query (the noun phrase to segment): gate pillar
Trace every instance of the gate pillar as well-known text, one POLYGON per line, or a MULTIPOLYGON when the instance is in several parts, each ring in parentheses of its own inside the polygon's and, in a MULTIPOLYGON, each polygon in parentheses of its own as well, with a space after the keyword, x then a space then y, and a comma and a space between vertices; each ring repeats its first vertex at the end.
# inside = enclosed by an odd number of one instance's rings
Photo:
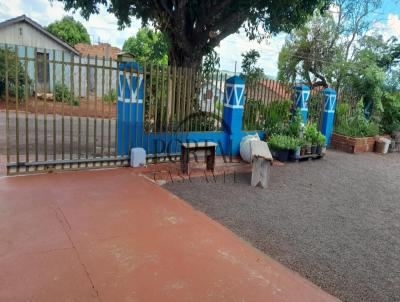
MULTIPOLYGON (((126 54, 122 58, 124 61, 118 63, 118 87, 117 122, 117 153, 119 156, 126 155, 130 155, 130 148, 141 146, 142 142, 143 116, 143 95, 144 91, 143 80, 143 71, 139 64, 133 62, 133 60, 128 61, 126 54)), ((118 60, 122 60, 120 56, 118 60)))
POLYGON ((329 146, 333 130, 334 118, 335 111, 336 105, 336 98, 337 96, 335 90, 334 90, 330 88, 326 88, 323 92, 324 92, 324 111, 322 124, 322 128, 321 132, 325 135, 326 139, 326 145, 329 146))
POLYGON ((245 82, 238 76, 233 76, 226 80, 223 117, 224 126, 223 124, 224 131, 227 137, 228 145, 229 145, 228 149, 230 153, 229 155, 234 155, 239 154, 240 143, 242 136, 242 124, 244 108, 245 99, 244 95, 245 89, 245 82))
POLYGON ((300 108, 303 119, 303 121, 305 125, 307 124, 308 114, 308 100, 310 96, 310 89, 308 86, 304 85, 299 85, 294 87, 294 90, 295 104, 297 108, 300 108))

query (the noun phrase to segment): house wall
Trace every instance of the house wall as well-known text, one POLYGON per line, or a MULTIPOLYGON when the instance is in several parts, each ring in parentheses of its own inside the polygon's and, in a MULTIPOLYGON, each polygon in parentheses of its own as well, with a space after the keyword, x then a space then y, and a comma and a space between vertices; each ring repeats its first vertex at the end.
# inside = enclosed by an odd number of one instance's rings
MULTIPOLYGON (((113 69, 110 76, 109 69, 105 69, 103 74, 103 60, 99 59, 96 62, 94 58, 81 57, 81 59, 64 46, 58 43, 24 21, 1 28, 0 29, 0 48, 4 48, 6 44, 9 49, 17 52, 21 60, 21 64, 26 68, 28 77, 34 81, 37 72, 35 66, 35 52, 48 53, 48 62, 37 62, 38 65, 42 64, 41 69, 46 68, 48 75, 48 81, 45 83, 37 83, 38 91, 54 92, 54 83, 62 83, 71 89, 73 88, 75 96, 87 97, 89 91, 89 96, 97 95, 98 97, 109 92, 110 88, 116 90, 116 80, 117 76, 116 71, 117 63, 114 61, 110 62, 113 69), (71 61, 74 61, 72 80, 71 77, 71 61), (25 64, 25 58, 28 59, 25 64), (64 70, 64 77, 63 75, 62 70, 64 70)), ((104 65, 109 68, 110 60, 105 60, 104 65)), ((35 88, 31 87, 31 93, 35 88)))
POLYGON ((25 22, 20 22, 18 23, 9 25, 0 29, 0 43, 26 46, 34 48, 42 48, 69 51, 64 46, 51 39, 47 36, 32 26, 25 22))
POLYGON ((198 95, 198 100, 200 108, 200 110, 206 112, 210 112, 212 113, 217 111, 217 109, 215 109, 215 104, 218 102, 222 104, 223 102, 224 95, 223 90, 224 92, 225 85, 223 82, 222 85, 219 81, 215 81, 216 84, 206 83, 203 84, 198 95))
MULTIPOLYGON (((63 50, 45 48, 48 55, 48 61, 36 61, 35 50, 44 54, 45 49, 25 46, 19 46, 7 44, 8 49, 17 53, 20 59, 21 64, 26 68, 28 77, 32 80, 32 86, 30 90, 33 93, 35 89, 35 76, 37 72, 35 66, 35 61, 38 65, 42 64, 42 69, 46 68, 48 72, 48 80, 45 85, 38 82, 38 92, 54 92, 54 87, 55 83, 64 83, 68 88, 73 89, 75 97, 92 97, 96 94, 97 97, 101 97, 103 93, 106 94, 112 89, 116 91, 117 67, 117 62, 108 60, 97 59, 84 57, 80 57, 63 50), (71 71, 73 67, 73 74, 71 79, 71 71), (103 63, 105 68, 103 74, 103 63), (110 72, 110 63, 111 65, 111 75, 110 72)), ((0 44, 0 48, 4 48, 6 44, 0 44)))

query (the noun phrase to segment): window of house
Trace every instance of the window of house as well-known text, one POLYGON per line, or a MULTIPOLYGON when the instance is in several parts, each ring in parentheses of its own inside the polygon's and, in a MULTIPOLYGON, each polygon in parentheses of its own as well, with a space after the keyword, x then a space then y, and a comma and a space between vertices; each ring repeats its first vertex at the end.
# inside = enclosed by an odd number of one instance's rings
POLYGON ((48 90, 49 89, 50 81, 49 54, 47 52, 46 54, 42 52, 38 52, 36 53, 37 61, 37 78, 39 86, 39 90, 44 90, 46 84, 46 89, 48 90))

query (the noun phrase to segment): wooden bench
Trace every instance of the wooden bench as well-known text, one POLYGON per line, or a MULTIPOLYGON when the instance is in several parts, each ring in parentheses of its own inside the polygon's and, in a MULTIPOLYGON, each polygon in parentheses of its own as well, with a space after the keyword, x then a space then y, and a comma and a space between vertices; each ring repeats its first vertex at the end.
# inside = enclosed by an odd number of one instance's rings
POLYGON ((209 142, 192 142, 188 143, 182 143, 181 150, 181 171, 186 174, 189 170, 190 152, 205 151, 206 155, 207 170, 211 170, 214 171, 215 163, 215 158, 217 143, 209 142))
POLYGON ((251 155, 252 169, 251 186, 255 186, 259 185, 263 188, 266 188, 268 186, 269 178, 269 171, 272 164, 273 158, 267 143, 262 141, 251 141, 250 144, 251 155))

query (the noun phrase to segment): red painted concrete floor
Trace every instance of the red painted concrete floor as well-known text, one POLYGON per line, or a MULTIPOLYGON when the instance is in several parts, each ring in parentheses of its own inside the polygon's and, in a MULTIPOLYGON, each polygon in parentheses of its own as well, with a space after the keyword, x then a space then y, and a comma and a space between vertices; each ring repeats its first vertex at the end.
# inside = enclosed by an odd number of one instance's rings
POLYGON ((315 286, 253 248, 222 226, 131 169, 122 169, 0 178, 0 301, 309 301, 338 301, 315 286))
MULTIPOLYGON (((182 174, 180 162, 169 162, 153 164, 138 168, 135 168, 136 171, 161 184, 166 182, 183 181, 189 181, 193 178, 198 177, 204 177, 209 180, 212 181, 215 176, 227 174, 251 172, 251 165, 243 161, 238 157, 234 158, 230 161, 228 158, 224 158, 220 156, 216 156, 215 168, 213 172, 206 170, 206 165, 204 159, 199 157, 197 161, 192 156, 189 166, 189 174, 182 174)), ((285 164, 275 160, 273 162, 273 166, 282 166, 285 164)))

